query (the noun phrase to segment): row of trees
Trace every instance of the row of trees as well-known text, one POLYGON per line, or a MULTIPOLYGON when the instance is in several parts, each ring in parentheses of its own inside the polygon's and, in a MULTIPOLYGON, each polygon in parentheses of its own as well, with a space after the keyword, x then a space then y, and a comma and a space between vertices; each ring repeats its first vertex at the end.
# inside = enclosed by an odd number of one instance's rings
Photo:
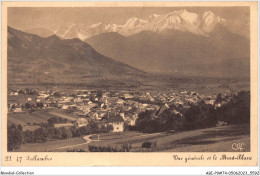
POLYGON ((137 120, 136 119, 136 124, 135 129, 142 132, 150 133, 166 131, 173 130, 179 130, 182 128, 185 121, 184 120, 179 114, 175 114, 169 109, 167 109, 164 111, 158 116, 155 115, 155 111, 149 110, 139 113, 139 116, 137 120))
POLYGON ((43 108, 44 106, 42 102, 37 102, 36 104, 32 104, 28 102, 26 103, 25 103, 24 107, 22 104, 22 107, 26 109, 35 108, 43 108))
POLYGON ((38 94, 37 93, 36 91, 28 88, 23 89, 25 90, 20 89, 22 90, 18 90, 18 93, 21 94, 34 95, 38 94))
MULTIPOLYGON (((39 108, 43 108, 44 106, 42 102, 37 102, 36 104, 32 104, 28 102, 23 105, 21 105, 22 109, 30 109, 39 108)), ((14 104, 10 105, 9 103, 8 105, 8 109, 12 110, 11 111, 16 109, 16 105, 14 104)))
POLYGON ((89 145, 88 147, 90 152, 128 152, 132 149, 132 145, 130 144, 123 144, 120 146, 101 146, 89 145))
POLYGON ((250 92, 248 91, 241 91, 231 99, 228 103, 224 105, 220 108, 216 109, 216 118, 219 120, 224 121, 230 124, 241 124, 250 123, 250 92))
POLYGON ((107 133, 113 130, 113 126, 111 125, 104 125, 99 123, 93 122, 95 121, 90 121, 88 124, 88 125, 78 128, 72 127, 71 129, 73 137, 78 137, 91 134, 103 133, 107 133))
MULTIPOLYGON (((143 112, 139 113, 139 117, 136 122, 136 130, 149 133, 173 130, 189 130, 210 127, 216 126, 217 122, 221 121, 225 122, 229 124, 239 124, 250 123, 250 91, 241 91, 236 95, 231 98, 230 101, 218 108, 215 108, 213 105, 207 104, 203 101, 196 105, 192 104, 188 110, 182 110, 178 109, 183 115, 175 114, 172 112, 171 108, 164 111, 158 116, 156 116, 154 111, 147 110, 143 112)), ((219 103, 221 96, 217 96, 216 102, 219 103)))
POLYGON ((30 130, 23 131, 23 129, 21 125, 16 126, 18 125, 11 124, 13 125, 8 126, 8 150, 11 151, 15 149, 18 149, 22 143, 38 143, 45 142, 49 140, 64 139, 66 139, 74 137, 78 137, 91 134, 101 133, 105 133, 109 132, 113 130, 113 126, 111 125, 107 125, 107 126, 91 121, 90 121, 88 125, 78 128, 74 126, 69 128, 62 127, 60 128, 54 128, 53 125, 53 118, 51 118, 49 122, 51 123, 40 123, 41 127, 33 131, 28 131, 30 130))
POLYGON ((36 131, 31 131, 27 130, 24 132, 23 133, 23 142, 26 143, 38 143, 45 142, 52 139, 65 139, 70 138, 72 137, 72 133, 69 129, 62 127, 63 128, 46 127, 47 128, 42 127, 35 130, 36 131))
POLYGON ((51 117, 53 118, 49 118, 47 121, 48 125, 51 127, 55 126, 53 125, 55 124, 62 123, 66 123, 69 121, 65 118, 57 117, 51 117))
POLYGON ((20 125, 17 126, 13 124, 9 126, 8 125, 7 132, 8 137, 7 139, 7 143, 8 151, 13 151, 15 149, 19 148, 23 141, 22 128, 22 126, 20 125))

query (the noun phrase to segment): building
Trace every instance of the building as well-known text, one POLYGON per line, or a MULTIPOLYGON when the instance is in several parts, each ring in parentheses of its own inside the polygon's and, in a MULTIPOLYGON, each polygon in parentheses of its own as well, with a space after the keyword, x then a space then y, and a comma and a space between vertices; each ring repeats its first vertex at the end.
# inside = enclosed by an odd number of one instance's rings
POLYGON ((62 107, 61 108, 65 110, 66 108, 67 110, 69 106, 67 105, 62 105, 62 107))
POLYGON ((124 98, 127 99, 132 99, 134 97, 132 95, 128 94, 124 94, 124 98))
POLYGON ((169 108, 168 104, 164 104, 164 106, 163 104, 157 112, 156 115, 161 115, 163 112, 164 111, 169 108))
POLYGON ((117 104, 122 104, 120 105, 124 104, 124 100, 120 99, 118 99, 117 102, 117 104))
POLYGON ((14 112, 22 112, 24 110, 20 107, 15 107, 14 112))
POLYGON ((12 92, 11 91, 10 96, 18 96, 20 94, 17 92, 12 92))
POLYGON ((136 113, 128 113, 126 114, 124 119, 127 124, 133 126, 135 126, 136 121, 138 117, 138 114, 136 113))
POLYGON ((119 115, 114 115, 110 116, 107 120, 107 122, 108 124, 113 126, 113 131, 111 132, 123 132, 124 130, 124 119, 119 115))
POLYGON ((78 118, 76 122, 76 123, 78 126, 79 127, 86 126, 88 124, 88 120, 85 118, 78 118))
POLYGON ((54 128, 59 128, 66 127, 70 127, 75 126, 71 123, 55 123, 54 126, 54 128))
POLYGON ((210 99, 206 99, 205 102, 205 104, 209 104, 214 105, 215 101, 216 100, 210 99))

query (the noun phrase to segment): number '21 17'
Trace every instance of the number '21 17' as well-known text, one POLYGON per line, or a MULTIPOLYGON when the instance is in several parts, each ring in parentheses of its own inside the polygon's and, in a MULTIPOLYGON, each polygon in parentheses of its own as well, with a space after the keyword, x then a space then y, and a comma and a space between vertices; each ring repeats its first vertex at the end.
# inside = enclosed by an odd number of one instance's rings
MULTIPOLYGON (((10 156, 5 156, 5 161, 12 161, 12 157, 10 156)), ((22 159, 22 157, 18 157, 17 155, 16 161, 21 163, 22 159)))

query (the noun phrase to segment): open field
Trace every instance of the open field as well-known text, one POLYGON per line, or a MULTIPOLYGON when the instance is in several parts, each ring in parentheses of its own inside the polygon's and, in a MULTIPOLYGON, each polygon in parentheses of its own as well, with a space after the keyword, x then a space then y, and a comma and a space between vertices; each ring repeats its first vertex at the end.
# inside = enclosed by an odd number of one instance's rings
POLYGON ((48 119, 54 116, 54 115, 51 114, 50 111, 40 110, 42 111, 37 111, 30 113, 30 115, 35 116, 44 120, 47 122, 48 119))
POLYGON ((42 122, 47 122, 47 117, 45 118, 38 117, 37 114, 33 113, 25 112, 20 112, 18 113, 9 113, 8 116, 8 121, 10 120, 12 122, 16 122, 18 123, 19 121, 24 123, 27 124, 27 123, 34 124, 32 123, 38 124, 42 122))
POLYGON ((103 134, 93 135, 91 136, 90 139, 97 140, 99 135, 99 139, 103 141, 103 142, 106 141, 111 141, 111 140, 115 141, 115 140, 124 138, 137 137, 143 135, 144 135, 144 133, 132 131, 128 131, 126 132, 109 133, 105 133, 103 134))
MULTIPOLYGON (((210 143, 206 145, 202 143, 200 144, 195 145, 191 143, 190 145, 185 144, 183 145, 176 146, 176 148, 167 150, 164 150, 164 152, 191 152, 189 151, 198 152, 235 152, 235 150, 231 148, 234 143, 238 144, 241 143, 246 144, 244 147, 244 149, 242 149, 241 152, 249 152, 250 150, 250 137, 246 135, 233 139, 227 140, 214 142, 214 140, 211 140, 211 145, 210 143)), ((240 151, 241 150, 237 150, 239 153, 240 151)))
POLYGON ((47 120, 52 117, 56 116, 57 117, 65 118, 71 121, 77 120, 75 119, 77 118, 70 116, 66 115, 58 111, 40 110, 42 111, 36 111, 31 113, 27 112, 26 112, 8 113, 8 121, 12 123, 24 125, 28 123, 33 124, 38 124, 44 122, 42 123, 47 123, 47 120))
MULTIPOLYGON (((115 133, 101 134, 99 139, 100 141, 101 142, 96 141, 91 143, 91 144, 107 146, 105 145, 118 145, 132 143, 130 144, 135 144, 140 141, 148 140, 156 138, 158 138, 163 137, 168 134, 163 132, 161 133, 155 133, 147 134, 149 133, 131 132, 131 131, 129 132, 115 133)), ((92 139, 97 140, 97 135, 94 135, 92 139)))
MULTIPOLYGON (((74 147, 62 148, 61 147, 74 145, 83 144, 86 142, 85 140, 79 137, 77 138, 73 138, 62 140, 49 141, 44 143, 40 143, 30 144, 32 143, 25 144, 19 149, 14 151, 17 152, 53 152, 57 152, 55 151, 63 152, 68 151, 66 150, 71 149, 74 147), (59 149, 60 148, 62 149, 59 149)), ((85 147, 87 146, 81 145, 78 147, 85 147)))
POLYGON ((8 118, 8 122, 10 122, 12 124, 17 124, 18 126, 18 124, 22 125, 26 125, 27 124, 26 121, 23 121, 20 119, 9 116, 8 118))
MULTIPOLYGON (((157 133, 148 135, 144 134, 139 134, 134 136, 128 135, 117 135, 116 133, 113 140, 111 136, 103 135, 100 136, 100 141, 91 143, 95 145, 110 145, 114 146, 123 144, 127 144, 131 143, 134 150, 138 151, 138 148, 141 148, 143 142, 148 141, 157 141, 157 148, 146 150, 149 151, 162 151, 167 152, 169 151, 190 152, 194 151, 199 152, 221 152, 226 151, 233 152, 232 145, 234 143, 242 143, 246 144, 243 151, 250 151, 250 131, 248 125, 231 125, 233 126, 216 127, 197 130, 192 131, 180 132, 157 133)), ((143 148, 142 151, 146 151, 143 148)))
POLYGON ((75 121, 76 119, 77 118, 67 115, 66 115, 58 111, 52 111, 48 113, 51 114, 51 115, 59 117, 70 120, 71 121, 75 121))
MULTIPOLYGON (((233 125, 231 126, 217 127, 181 132, 167 132, 148 134, 137 132, 131 132, 114 133, 100 134, 100 141, 96 141, 97 140, 97 135, 93 135, 89 138, 94 141, 90 142, 91 145, 102 146, 119 146, 123 144, 132 144, 132 152, 200 152, 246 152, 250 151, 250 134, 249 125, 233 125), (155 148, 147 149, 142 148, 142 143, 148 141, 156 141, 157 145, 155 148), (243 143, 243 149, 239 150, 232 150, 232 143, 243 143)), ((46 142, 46 143, 28 144, 23 145, 21 149, 16 151, 39 152, 50 151, 60 152, 64 152, 68 150, 77 149, 81 149, 88 152, 88 145, 87 141, 82 138, 71 138, 71 139, 51 141, 46 142)))

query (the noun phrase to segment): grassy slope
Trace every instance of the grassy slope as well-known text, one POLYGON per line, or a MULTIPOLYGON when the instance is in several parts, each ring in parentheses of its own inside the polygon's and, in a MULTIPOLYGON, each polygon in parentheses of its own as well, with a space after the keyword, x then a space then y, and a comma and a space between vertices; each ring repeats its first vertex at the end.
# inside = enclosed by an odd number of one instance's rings
POLYGON ((105 135, 100 137, 101 142, 95 142, 95 145, 117 145, 131 143, 133 147, 140 148, 144 141, 157 141, 157 147, 152 151, 162 151, 169 152, 167 151, 190 152, 219 152, 228 151, 232 152, 232 145, 235 141, 237 143, 244 142, 245 146, 245 151, 250 151, 250 144, 249 125, 233 125, 231 126, 217 127, 190 131, 174 133, 163 133, 159 134, 149 135, 142 134, 142 136, 129 136, 121 135, 117 137, 113 140, 107 140, 112 137, 109 137, 105 135))
MULTIPOLYGON (((97 145, 110 145, 114 146, 123 144, 127 144, 131 143, 135 149, 140 148, 143 142, 148 141, 157 141, 157 147, 152 150, 132 150, 135 151, 143 151, 166 152, 236 152, 232 148, 232 143, 244 143, 244 151, 250 151, 250 132, 248 125, 231 125, 233 126, 216 127, 183 132, 173 133, 175 132, 163 133, 147 134, 136 132, 111 133, 105 134, 100 134, 100 142, 96 141, 91 143, 97 145)), ((22 149, 16 151, 38 152, 51 151, 63 152, 69 149, 83 149, 88 152, 88 145, 83 143, 87 142, 81 138, 73 138, 64 140, 50 141, 45 143, 31 144, 25 144, 22 149), (63 148, 61 147, 71 146, 73 147, 63 148), (77 145, 79 146, 72 146, 77 145)), ((93 135, 92 139, 96 140, 97 136, 93 135)))
MULTIPOLYGON (((85 143, 86 141, 84 139, 77 137, 79 138, 74 138, 62 140, 49 141, 44 143, 26 144, 25 144, 18 150, 15 151, 18 152, 40 152, 57 151, 67 151, 67 149, 60 150, 55 150, 60 147, 73 145, 85 143)), ((69 148, 68 149, 72 149, 70 148, 69 148)))
POLYGON ((240 152, 246 152, 250 151, 250 137, 248 136, 242 136, 238 139, 227 141, 220 141, 216 143, 210 144, 204 145, 206 144, 196 145, 186 145, 177 147, 177 148, 166 150, 163 152, 191 152, 189 151, 196 152, 234 152, 236 151, 232 149, 232 144, 235 143, 244 143, 245 145, 244 149, 240 152))

